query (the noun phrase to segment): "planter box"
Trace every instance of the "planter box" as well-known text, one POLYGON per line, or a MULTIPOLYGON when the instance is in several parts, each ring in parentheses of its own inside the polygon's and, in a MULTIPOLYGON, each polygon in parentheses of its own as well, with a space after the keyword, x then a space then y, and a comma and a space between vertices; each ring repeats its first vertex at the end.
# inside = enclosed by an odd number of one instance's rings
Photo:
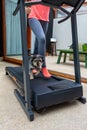
MULTIPOLYGON (((87 51, 87 44, 79 43, 79 50, 87 51)), ((79 54, 79 59, 81 62, 85 62, 85 55, 81 54, 79 54)), ((69 60, 73 61, 73 54, 69 54, 69 60)))
POLYGON ((82 47, 83 51, 87 51, 87 43, 86 43, 82 45, 82 47))

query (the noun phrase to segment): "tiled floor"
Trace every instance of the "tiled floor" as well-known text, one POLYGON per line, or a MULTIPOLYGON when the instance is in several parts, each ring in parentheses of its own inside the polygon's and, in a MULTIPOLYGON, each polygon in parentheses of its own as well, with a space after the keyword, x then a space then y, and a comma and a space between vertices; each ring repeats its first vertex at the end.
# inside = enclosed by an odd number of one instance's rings
MULTIPOLYGON (((35 118, 33 122, 30 122, 22 109, 14 94, 14 90, 16 87, 15 83, 7 76, 5 74, 5 67, 8 66, 15 66, 15 65, 8 63, 4 62, 0 62, 0 130, 49 130, 47 129, 52 130, 87 130, 87 103, 85 104, 83 104, 77 101, 70 103, 66 103, 49 108, 44 114, 39 114, 35 112, 34 111, 35 117, 35 118)), ((61 64, 54 67, 54 68, 58 67, 59 71, 63 71, 66 70, 67 73, 71 73, 72 72, 72 68, 70 64, 64 66, 63 64, 61 64), (59 68, 63 67, 62 68, 62 69, 59 68), (68 67, 64 67, 66 66, 68 67), (66 69, 67 68, 67 71, 66 69)), ((84 95, 87 99, 87 84, 83 84, 83 89, 84 95)), ((48 67, 53 68, 51 61, 48 63, 48 67)), ((84 71, 85 76, 86 74, 86 68, 85 71, 83 66, 82 68, 84 71)), ((53 61, 55 62, 55 60, 53 57, 53 61)), ((55 64, 54 62, 53 64, 55 64)))

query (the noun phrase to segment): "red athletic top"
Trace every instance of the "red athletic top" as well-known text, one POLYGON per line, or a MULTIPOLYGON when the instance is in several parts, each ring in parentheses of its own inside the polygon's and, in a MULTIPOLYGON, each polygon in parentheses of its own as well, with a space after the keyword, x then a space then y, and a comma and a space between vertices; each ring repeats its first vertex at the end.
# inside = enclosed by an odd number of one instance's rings
MULTIPOLYGON (((48 21, 49 21, 49 17, 50 7, 49 6, 45 6, 40 4, 36 5, 32 5, 31 8, 31 12, 29 13, 28 18, 35 18, 39 20, 48 21)), ((33 0, 33 1, 34 1, 35 0, 33 0)))

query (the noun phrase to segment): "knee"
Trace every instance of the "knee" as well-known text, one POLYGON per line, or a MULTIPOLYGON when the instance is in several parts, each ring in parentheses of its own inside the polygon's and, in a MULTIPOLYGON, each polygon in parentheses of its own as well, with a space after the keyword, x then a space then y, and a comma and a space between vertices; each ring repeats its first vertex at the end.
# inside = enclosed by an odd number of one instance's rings
POLYGON ((45 44, 46 42, 46 38, 47 37, 43 36, 39 38, 40 42, 41 43, 45 44))

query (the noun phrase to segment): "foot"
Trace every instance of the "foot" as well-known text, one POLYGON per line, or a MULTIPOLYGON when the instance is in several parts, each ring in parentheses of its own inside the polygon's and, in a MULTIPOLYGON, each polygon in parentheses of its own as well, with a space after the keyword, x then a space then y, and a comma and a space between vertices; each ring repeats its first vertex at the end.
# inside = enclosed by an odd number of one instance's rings
POLYGON ((43 77, 50 78, 51 76, 51 75, 48 71, 46 67, 42 68, 42 74, 45 76, 43 77))

